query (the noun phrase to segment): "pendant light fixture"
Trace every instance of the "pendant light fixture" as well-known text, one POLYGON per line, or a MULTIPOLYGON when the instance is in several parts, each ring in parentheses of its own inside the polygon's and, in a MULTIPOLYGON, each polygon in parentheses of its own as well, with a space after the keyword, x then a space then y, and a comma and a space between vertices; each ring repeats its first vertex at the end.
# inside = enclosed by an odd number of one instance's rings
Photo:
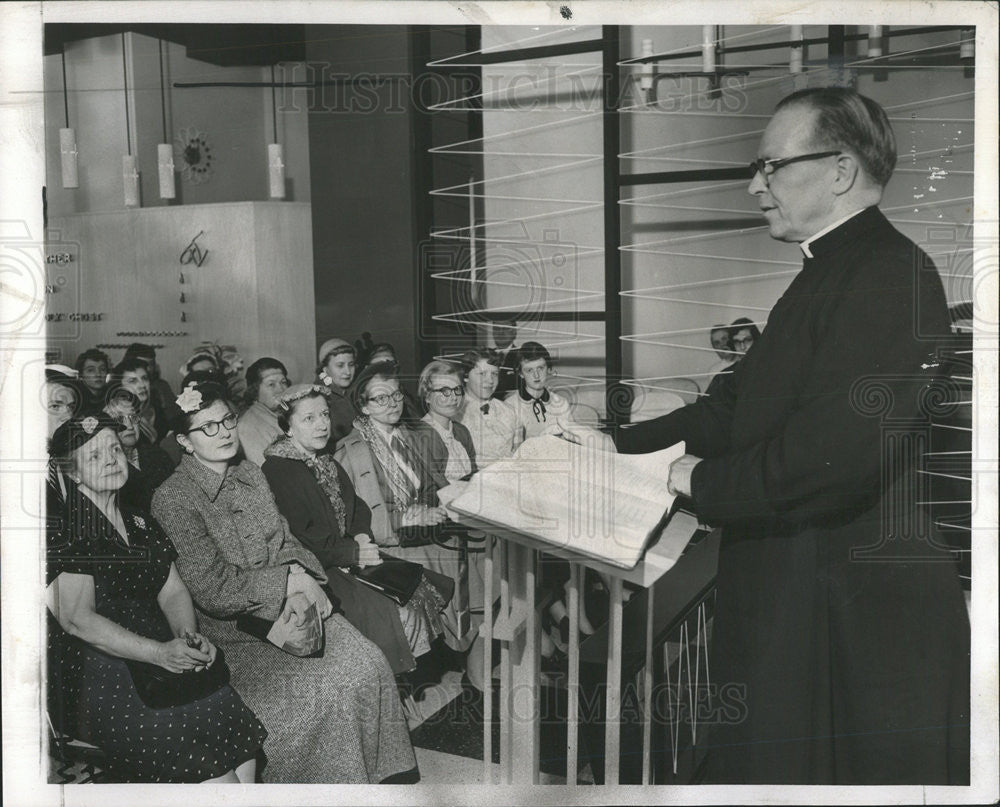
POLYGON ((125 122, 127 142, 127 154, 122 158, 123 174, 124 202, 125 207, 137 207, 139 203, 139 176, 135 157, 132 153, 128 94, 127 85, 127 72, 125 35, 123 31, 121 35, 122 49, 123 75, 123 84, 125 104, 125 122))
POLYGON ((63 90, 64 98, 65 128, 59 129, 62 188, 79 188, 78 173, 78 152, 74 130, 69 126, 68 103, 68 92, 66 76, 65 45, 61 54, 62 64, 63 90))
POLYGON ((789 65, 789 73, 798 74, 803 72, 803 61, 804 49, 803 44, 804 30, 802 25, 792 25, 790 28, 790 39, 791 43, 789 65))
POLYGON ((157 148, 157 156, 159 191, 160 198, 167 200, 176 198, 176 190, 173 155, 173 146, 168 140, 167 136, 164 68, 163 63, 163 45, 162 38, 158 40, 161 105, 162 139, 157 148))
POLYGON ((273 199, 283 199, 285 195, 285 177, 282 146, 277 141, 276 107, 275 92, 275 70, 272 64, 271 72, 272 106, 273 140, 268 146, 269 190, 269 196, 273 199))

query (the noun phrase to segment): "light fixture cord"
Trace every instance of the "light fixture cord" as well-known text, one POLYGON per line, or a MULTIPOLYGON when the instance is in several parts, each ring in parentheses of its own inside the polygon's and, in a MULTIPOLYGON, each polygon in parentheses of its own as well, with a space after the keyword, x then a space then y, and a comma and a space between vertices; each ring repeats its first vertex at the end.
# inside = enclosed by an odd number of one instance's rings
POLYGON ((273 142, 277 144, 276 123, 276 112, 275 89, 275 71, 273 63, 271 66, 271 78, 272 100, 272 108, 273 130, 274 135, 273 142))
POLYGON ((69 128, 68 107, 68 92, 66 75, 65 44, 61 53, 62 63, 62 72, 64 96, 65 128, 69 128))
POLYGON ((127 71, 125 45, 125 32, 121 32, 122 48, 123 74, 123 83, 125 99, 125 116, 127 140, 127 152, 130 157, 132 153, 131 146, 131 141, 129 125, 129 106, 127 90, 127 71))
POLYGON ((158 39, 159 57, 160 82, 161 96, 161 114, 163 138, 163 143, 167 143, 166 111, 165 102, 165 91, 164 76, 162 39, 158 39))

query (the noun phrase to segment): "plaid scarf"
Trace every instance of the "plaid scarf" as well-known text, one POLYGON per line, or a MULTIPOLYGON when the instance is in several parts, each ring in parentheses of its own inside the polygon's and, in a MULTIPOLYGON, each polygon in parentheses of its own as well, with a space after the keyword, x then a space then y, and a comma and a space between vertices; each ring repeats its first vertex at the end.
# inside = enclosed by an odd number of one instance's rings
POLYGON ((327 454, 311 455, 301 449, 288 437, 281 437, 264 450, 264 455, 300 461, 310 469, 318 484, 332 504, 341 535, 346 534, 347 518, 346 508, 343 498, 337 469, 333 458, 327 454))
MULTIPOLYGON (((393 499, 405 508, 413 501, 416 496, 417 491, 408 475, 400 469, 398 461, 392 451, 386 443, 377 433, 368 416, 362 416, 354 419, 354 425, 368 446, 371 453, 383 470, 393 493, 393 499)), ((400 450, 404 457, 409 453, 405 444, 401 439, 400 444, 400 450)), ((415 468, 410 468, 416 473, 415 468)))

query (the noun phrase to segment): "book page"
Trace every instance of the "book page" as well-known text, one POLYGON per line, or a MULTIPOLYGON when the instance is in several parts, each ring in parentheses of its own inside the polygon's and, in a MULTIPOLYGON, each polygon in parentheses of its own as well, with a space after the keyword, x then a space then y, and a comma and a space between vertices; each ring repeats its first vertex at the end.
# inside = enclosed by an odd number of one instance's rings
POLYGON ((674 500, 666 489, 670 463, 685 452, 683 443, 649 455, 621 455, 599 449, 600 443, 577 445, 551 435, 527 440, 512 458, 496 462, 473 476, 464 492, 453 500, 450 506, 458 512, 486 519, 549 542, 620 565, 633 566, 641 555, 648 536, 674 500))

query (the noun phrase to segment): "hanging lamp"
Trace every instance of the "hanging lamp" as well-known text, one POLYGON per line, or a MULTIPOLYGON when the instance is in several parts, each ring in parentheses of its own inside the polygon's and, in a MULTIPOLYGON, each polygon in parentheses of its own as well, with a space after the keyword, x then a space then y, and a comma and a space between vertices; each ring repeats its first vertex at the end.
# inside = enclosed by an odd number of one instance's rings
POLYGON ((272 64, 271 72, 272 106, 273 140, 268 146, 269 196, 273 199, 283 199, 285 195, 285 176, 282 145, 277 142, 277 134, 275 88, 275 73, 274 68, 272 64))
POLYGON ((127 85, 127 70, 125 32, 121 33, 122 48, 123 76, 123 87, 125 103, 125 123, 127 143, 127 154, 122 158, 123 174, 124 204, 126 208, 139 206, 139 175, 137 169, 136 157, 132 153, 128 94, 127 85))
POLYGON ((163 44, 162 39, 158 39, 159 64, 161 104, 162 140, 157 146, 157 157, 159 192, 160 199, 168 200, 176 198, 175 167, 173 159, 173 145, 168 141, 166 119, 166 100, 163 58, 163 44))
POLYGON ((65 127, 59 130, 62 188, 79 188, 78 173, 78 152, 74 129, 70 128, 68 110, 68 92, 66 76, 65 45, 61 54, 62 64, 63 89, 64 99, 65 127))

